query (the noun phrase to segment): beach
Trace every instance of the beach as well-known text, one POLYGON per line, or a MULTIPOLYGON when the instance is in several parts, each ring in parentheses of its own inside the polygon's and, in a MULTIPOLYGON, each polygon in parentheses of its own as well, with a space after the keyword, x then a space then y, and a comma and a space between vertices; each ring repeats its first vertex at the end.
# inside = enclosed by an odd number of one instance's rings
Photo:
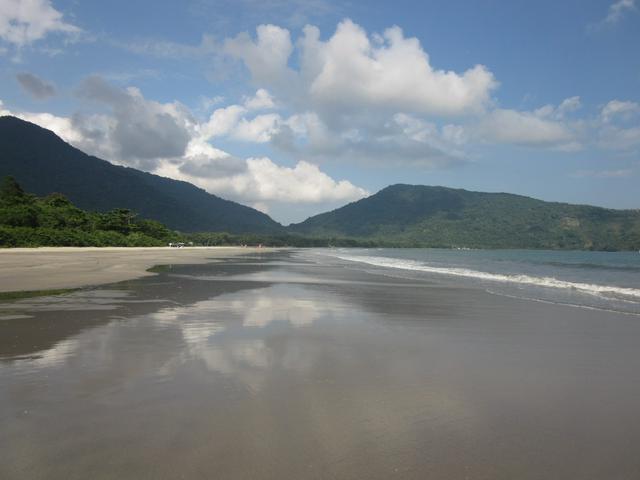
POLYGON ((369 266, 297 250, 261 251, 212 250, 208 257, 184 265, 168 262, 155 274, 57 296, 23 299, 0 306, 0 479, 212 478, 229 479, 335 478, 346 479, 539 479, 544 478, 635 479, 640 477, 639 353, 640 327, 638 316, 491 294, 487 289, 453 279, 401 277, 369 266))
POLYGON ((161 264, 197 264, 209 262, 213 259, 246 253, 252 249, 236 247, 187 247, 181 248, 155 247, 42 247, 40 248, 24 248, 0 249, 0 292, 33 291, 75 288, 116 282, 153 275, 148 269, 161 264))

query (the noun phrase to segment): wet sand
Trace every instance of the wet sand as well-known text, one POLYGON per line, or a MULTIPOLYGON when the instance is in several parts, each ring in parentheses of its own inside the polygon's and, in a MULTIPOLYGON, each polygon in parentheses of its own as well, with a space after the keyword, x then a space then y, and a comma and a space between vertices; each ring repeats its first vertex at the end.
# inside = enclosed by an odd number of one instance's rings
POLYGON ((115 282, 152 275, 147 269, 160 264, 192 264, 207 263, 212 259, 247 253, 248 250, 236 247, 190 247, 180 248, 158 247, 97 248, 89 247, 45 247, 33 248, 0 249, 0 292, 47 290, 74 288, 115 282))
POLYGON ((158 275, 56 297, 24 300, 0 307, 0 479, 158 478, 275 479, 292 478, 387 479, 391 477, 415 479, 635 479, 640 478, 640 382, 639 317, 498 297, 477 289, 380 276, 337 263, 312 263, 296 251, 231 258, 213 265, 175 266, 158 275))

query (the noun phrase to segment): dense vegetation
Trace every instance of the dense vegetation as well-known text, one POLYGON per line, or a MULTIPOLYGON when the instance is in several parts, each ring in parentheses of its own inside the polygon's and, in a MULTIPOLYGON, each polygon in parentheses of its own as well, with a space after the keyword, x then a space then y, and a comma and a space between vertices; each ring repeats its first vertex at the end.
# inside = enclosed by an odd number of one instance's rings
POLYGON ((199 231, 226 231, 234 233, 284 233, 284 228, 265 214, 254 209, 234 202, 222 199, 188 183, 154 175, 134 169, 114 165, 108 162, 86 154, 66 143, 52 132, 31 123, 9 116, 2 116, 0 120, 0 178, 11 174, 28 191, 43 197, 53 192, 61 192, 82 210, 106 212, 125 206, 135 211, 142 217, 157 220, 172 229, 188 232, 199 231))
POLYGON ((331 236, 349 237, 397 246, 416 247, 525 248, 558 249, 625 250, 640 250, 640 210, 614 210, 590 206, 547 202, 527 197, 502 193, 485 193, 440 187, 393 185, 368 198, 352 203, 336 210, 312 217, 304 222, 289 227, 291 232, 322 237, 331 236))
POLYGON ((26 193, 12 177, 6 177, 0 186, 0 246, 9 247, 24 246, 28 247, 41 246, 154 246, 165 245, 170 241, 178 241, 181 237, 157 221, 138 218, 133 212, 127 209, 117 209, 104 213, 95 213, 83 211, 75 206, 64 196, 58 193, 54 193, 42 198, 26 193))

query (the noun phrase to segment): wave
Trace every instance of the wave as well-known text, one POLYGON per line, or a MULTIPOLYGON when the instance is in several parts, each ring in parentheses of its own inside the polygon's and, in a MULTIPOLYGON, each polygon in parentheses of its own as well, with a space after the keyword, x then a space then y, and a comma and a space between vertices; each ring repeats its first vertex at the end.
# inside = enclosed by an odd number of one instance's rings
POLYGON ((539 277, 521 274, 501 274, 454 267, 437 267, 416 261, 395 259, 384 257, 366 256, 334 255, 339 259, 363 263, 375 266, 415 271, 419 271, 461 277, 471 278, 495 282, 519 284, 576 291, 599 296, 619 296, 633 299, 640 302, 640 289, 624 287, 576 282, 572 282, 551 277, 539 277))

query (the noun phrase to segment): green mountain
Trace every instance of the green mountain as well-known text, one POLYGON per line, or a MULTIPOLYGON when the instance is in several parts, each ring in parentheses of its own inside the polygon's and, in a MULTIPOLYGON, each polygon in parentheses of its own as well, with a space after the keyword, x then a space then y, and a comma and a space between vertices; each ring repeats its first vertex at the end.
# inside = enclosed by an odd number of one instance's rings
POLYGON ((547 202, 523 196, 503 193, 486 193, 439 187, 397 184, 386 188, 371 196, 332 211, 312 217, 301 223, 289 226, 289 230, 300 234, 326 237, 337 236, 366 239, 394 246, 438 247, 583 249, 608 250, 640 250, 640 210, 614 210, 591 206, 547 202))
POLYGON ((268 233, 283 232, 283 227, 268 216, 252 208, 222 199, 188 183, 158 176, 130 168, 115 165, 84 153, 66 143, 52 132, 31 123, 9 116, 2 116, 0 120, 0 177, 13 176, 24 189, 39 196, 45 196, 54 192, 62 193, 74 204, 83 210, 105 212, 119 208, 129 208, 143 217, 159 221, 173 229, 183 231, 214 231, 268 233))
POLYGON ((261 212, 210 194, 190 184, 115 165, 84 153, 66 143, 50 131, 13 117, 0 117, 0 177, 12 175, 25 190, 43 197, 55 192, 62 193, 81 210, 107 212, 119 209, 129 209, 146 218, 161 222, 171 229, 187 232, 203 231, 282 236, 285 242, 304 242, 300 235, 315 237, 313 241, 345 244, 432 247, 589 249, 602 250, 640 250, 640 210, 615 210, 589 206, 547 202, 514 194, 476 192, 442 187, 393 185, 369 197, 285 228, 261 212))

